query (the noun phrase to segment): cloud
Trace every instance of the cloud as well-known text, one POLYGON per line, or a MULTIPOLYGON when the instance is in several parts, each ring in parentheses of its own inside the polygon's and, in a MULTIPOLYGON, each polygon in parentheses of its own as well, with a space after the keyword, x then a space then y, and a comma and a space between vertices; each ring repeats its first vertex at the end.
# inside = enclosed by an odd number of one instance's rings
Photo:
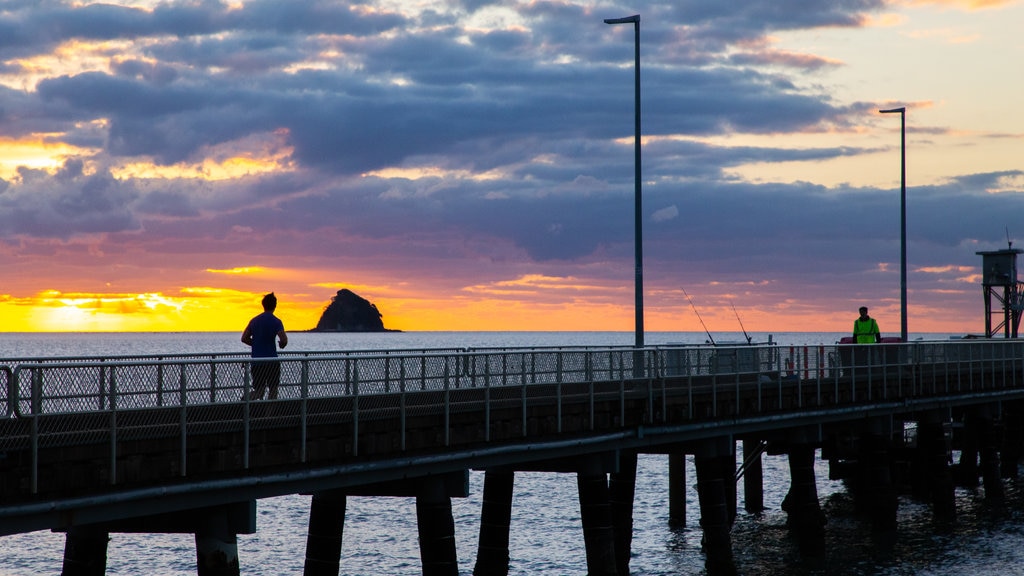
MULTIPOLYGON (((7 3, 0 12, 0 130, 12 142, 41 142, 38 163, 25 162, 0 184, 0 257, 14 260, 29 253, 60 254, 112 270, 173 264, 181 275, 238 281, 247 262, 323 275, 395 275, 439 283, 455 292, 561 290, 563 278, 587 287, 613 285, 632 274, 634 137, 632 36, 629 27, 604 26, 602 18, 626 15, 613 6, 586 2, 437 2, 414 7, 384 2, 162 2, 150 7, 48 0, 7 3)), ((854 286, 858 273, 892 269, 898 224, 891 190, 858 181, 830 188, 812 181, 750 182, 736 175, 736 167, 793 162, 826 165, 864 161, 890 149, 862 136, 875 125, 878 107, 828 74, 847 73, 851 63, 822 51, 781 46, 772 34, 840 28, 853 35, 890 5, 880 0, 685 2, 647 3, 643 13, 643 241, 651 282, 672 284, 680 269, 717 283, 782 291, 791 286, 854 286)), ((909 192, 909 241, 922 276, 941 269, 963 276, 975 246, 998 241, 1007 214, 1021 213, 1022 174, 998 167, 915 185, 909 192)), ((912 136, 950 137, 942 121, 911 127, 912 136)))
POLYGON ((12 184, 8 183, 4 192, 0 196, 0 226, 5 236, 24 235, 47 238, 54 237, 67 239, 77 234, 92 234, 139 229, 140 223, 127 205, 139 195, 131 185, 114 180, 108 173, 87 174, 83 170, 83 161, 70 159, 57 173, 51 174, 41 170, 21 169, 17 180, 12 184))

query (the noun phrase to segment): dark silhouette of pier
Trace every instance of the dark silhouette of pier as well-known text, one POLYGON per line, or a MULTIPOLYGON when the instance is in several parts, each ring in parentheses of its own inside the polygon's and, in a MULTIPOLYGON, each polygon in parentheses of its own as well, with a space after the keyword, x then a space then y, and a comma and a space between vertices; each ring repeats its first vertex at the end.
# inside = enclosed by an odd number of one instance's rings
POLYGON ((818 450, 835 477, 845 478, 866 521, 879 530, 891 530, 896 524, 897 490, 906 485, 931 502, 937 520, 955 518, 954 484, 983 482, 987 498, 1001 498, 1001 477, 1016 474, 1024 431, 1024 343, 1010 338, 847 346, 674 346, 594 348, 466 349, 287 354, 281 357, 282 383, 278 400, 249 401, 250 359, 231 355, 10 360, 0 367, 0 535, 49 529, 66 532, 65 575, 104 574, 107 539, 118 532, 178 532, 195 534, 199 575, 240 574, 235 536, 256 531, 255 501, 293 493, 312 494, 304 574, 338 574, 347 497, 352 495, 415 496, 424 575, 458 574, 450 498, 467 495, 469 469, 486 471, 475 574, 507 574, 510 556, 508 531, 516 471, 572 472, 577 475, 588 573, 628 575, 637 453, 665 453, 670 479, 664 494, 674 522, 685 516, 682 455, 694 455, 708 573, 734 573, 729 531, 736 512, 736 486, 742 482, 747 509, 761 507, 762 454, 788 454, 792 486, 783 506, 806 554, 819 553, 824 517, 818 502, 813 466, 818 450), (949 458, 953 444, 964 457, 954 465, 949 458))

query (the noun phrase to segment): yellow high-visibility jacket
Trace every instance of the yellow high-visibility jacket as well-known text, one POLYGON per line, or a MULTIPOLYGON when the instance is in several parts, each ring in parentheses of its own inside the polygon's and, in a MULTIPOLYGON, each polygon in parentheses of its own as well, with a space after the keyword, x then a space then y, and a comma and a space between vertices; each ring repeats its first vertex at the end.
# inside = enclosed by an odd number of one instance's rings
POLYGON ((867 320, 856 319, 854 323, 853 335, 855 343, 873 343, 880 342, 880 331, 875 319, 869 317, 867 320))

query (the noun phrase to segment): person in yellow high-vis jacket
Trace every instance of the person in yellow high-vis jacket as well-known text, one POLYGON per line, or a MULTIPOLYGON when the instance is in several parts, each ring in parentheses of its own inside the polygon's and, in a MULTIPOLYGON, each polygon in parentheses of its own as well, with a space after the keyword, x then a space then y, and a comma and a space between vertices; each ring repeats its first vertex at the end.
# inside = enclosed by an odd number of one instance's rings
POLYGON ((880 333, 878 325, 876 321, 868 315, 868 308, 863 306, 859 308, 860 317, 855 320, 853 330, 853 336, 854 342, 859 344, 866 343, 876 343, 881 341, 880 333))

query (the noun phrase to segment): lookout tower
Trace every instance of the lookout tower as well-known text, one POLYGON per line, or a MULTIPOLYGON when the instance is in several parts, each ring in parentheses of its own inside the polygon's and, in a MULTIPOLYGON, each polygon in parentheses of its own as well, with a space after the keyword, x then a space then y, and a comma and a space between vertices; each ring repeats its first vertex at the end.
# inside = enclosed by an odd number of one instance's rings
POLYGON ((1024 250, 1012 248, 1012 242, 1010 242, 1007 249, 975 253, 983 257, 982 280, 985 304, 985 337, 992 337, 1002 329, 1006 338, 1017 338, 1024 302, 1024 283, 1017 280, 1017 255, 1024 252, 1024 250), (993 309, 993 298, 1002 305, 1002 319, 993 327, 993 315, 999 311, 993 309))

